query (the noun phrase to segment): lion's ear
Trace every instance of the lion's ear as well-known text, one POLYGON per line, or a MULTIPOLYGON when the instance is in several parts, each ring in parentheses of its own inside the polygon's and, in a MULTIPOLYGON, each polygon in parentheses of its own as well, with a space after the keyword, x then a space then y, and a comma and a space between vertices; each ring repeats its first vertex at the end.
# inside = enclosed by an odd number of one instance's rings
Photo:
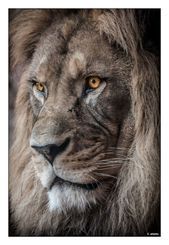
POLYGON ((52 11, 48 10, 20 10, 13 18, 9 27, 10 27, 9 34, 10 32, 10 66, 13 70, 17 65, 22 65, 28 62, 34 52, 34 51, 39 40, 41 35, 44 31, 50 24, 52 21, 53 16, 52 11))

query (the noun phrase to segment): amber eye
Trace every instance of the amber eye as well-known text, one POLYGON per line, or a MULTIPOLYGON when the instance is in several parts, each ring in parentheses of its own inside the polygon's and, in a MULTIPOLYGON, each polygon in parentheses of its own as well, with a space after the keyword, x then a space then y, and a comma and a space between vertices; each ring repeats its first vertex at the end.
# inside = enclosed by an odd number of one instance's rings
POLYGON ((101 78, 97 76, 91 76, 86 79, 87 81, 87 85, 89 89, 96 89, 100 86, 101 82, 101 78))
POLYGON ((41 92, 45 92, 45 87, 42 83, 38 82, 36 82, 35 85, 37 90, 41 92))

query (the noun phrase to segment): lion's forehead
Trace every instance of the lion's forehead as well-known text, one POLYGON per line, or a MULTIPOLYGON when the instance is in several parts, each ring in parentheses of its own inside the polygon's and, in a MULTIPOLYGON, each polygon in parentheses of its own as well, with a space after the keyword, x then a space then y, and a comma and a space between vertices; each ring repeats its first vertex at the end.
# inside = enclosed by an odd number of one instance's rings
POLYGON ((105 69, 107 73, 111 69, 109 65, 111 62, 115 69, 116 62, 112 62, 112 59, 116 60, 116 55, 112 56, 112 48, 108 41, 103 38, 98 32, 94 31, 89 28, 84 30, 83 24, 82 27, 75 31, 74 28, 69 35, 65 35, 64 40, 60 35, 61 25, 59 30, 57 29, 53 32, 52 28, 48 30, 49 34, 43 34, 41 40, 37 46, 31 66, 31 73, 38 75, 40 81, 48 79, 52 76, 56 78, 64 74, 64 75, 69 76, 73 79, 77 78, 79 74, 83 74, 94 71, 103 72, 105 69))

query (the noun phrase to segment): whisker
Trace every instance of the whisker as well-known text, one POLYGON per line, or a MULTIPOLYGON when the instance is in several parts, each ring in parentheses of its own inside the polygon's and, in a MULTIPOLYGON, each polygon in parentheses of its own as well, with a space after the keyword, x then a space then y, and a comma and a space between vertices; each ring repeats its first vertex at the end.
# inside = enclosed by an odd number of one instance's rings
POLYGON ((97 163, 97 165, 111 165, 109 166, 114 165, 118 166, 116 165, 120 164, 123 164, 127 162, 127 160, 125 159, 120 159, 116 160, 112 159, 106 159, 104 160, 99 160, 97 163))
POLYGON ((110 150, 128 150, 130 148, 128 147, 115 147, 111 146, 107 149, 110 150))
POLYGON ((98 166, 98 170, 111 170, 115 169, 119 166, 120 168, 121 164, 114 166, 98 166))
POLYGON ((91 179, 95 181, 93 182, 99 182, 97 183, 101 184, 100 181, 89 174, 86 175, 91 179))
POLYGON ((101 186, 103 186, 103 183, 101 182, 99 182, 101 181, 92 176, 88 174, 87 175, 88 177, 93 180, 101 186))
POLYGON ((100 162, 108 162, 106 163, 113 162, 117 162, 126 161, 126 159, 118 158, 112 158, 114 159, 110 158, 105 158, 107 159, 100 159, 100 162))
POLYGON ((117 177, 109 174, 103 173, 95 172, 96 175, 101 175, 99 176, 107 177, 115 179, 117 179, 117 177))

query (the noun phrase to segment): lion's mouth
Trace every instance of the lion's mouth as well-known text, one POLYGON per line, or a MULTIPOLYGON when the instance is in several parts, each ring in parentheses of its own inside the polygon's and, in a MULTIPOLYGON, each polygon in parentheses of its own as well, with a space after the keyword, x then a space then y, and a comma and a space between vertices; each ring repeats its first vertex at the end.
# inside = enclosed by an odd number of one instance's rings
POLYGON ((94 190, 98 187, 100 183, 99 182, 87 183, 79 183, 71 182, 67 180, 65 180, 57 176, 56 176, 51 186, 50 187, 51 190, 52 188, 56 183, 60 185, 67 185, 78 188, 84 189, 90 191, 90 190, 94 190))

